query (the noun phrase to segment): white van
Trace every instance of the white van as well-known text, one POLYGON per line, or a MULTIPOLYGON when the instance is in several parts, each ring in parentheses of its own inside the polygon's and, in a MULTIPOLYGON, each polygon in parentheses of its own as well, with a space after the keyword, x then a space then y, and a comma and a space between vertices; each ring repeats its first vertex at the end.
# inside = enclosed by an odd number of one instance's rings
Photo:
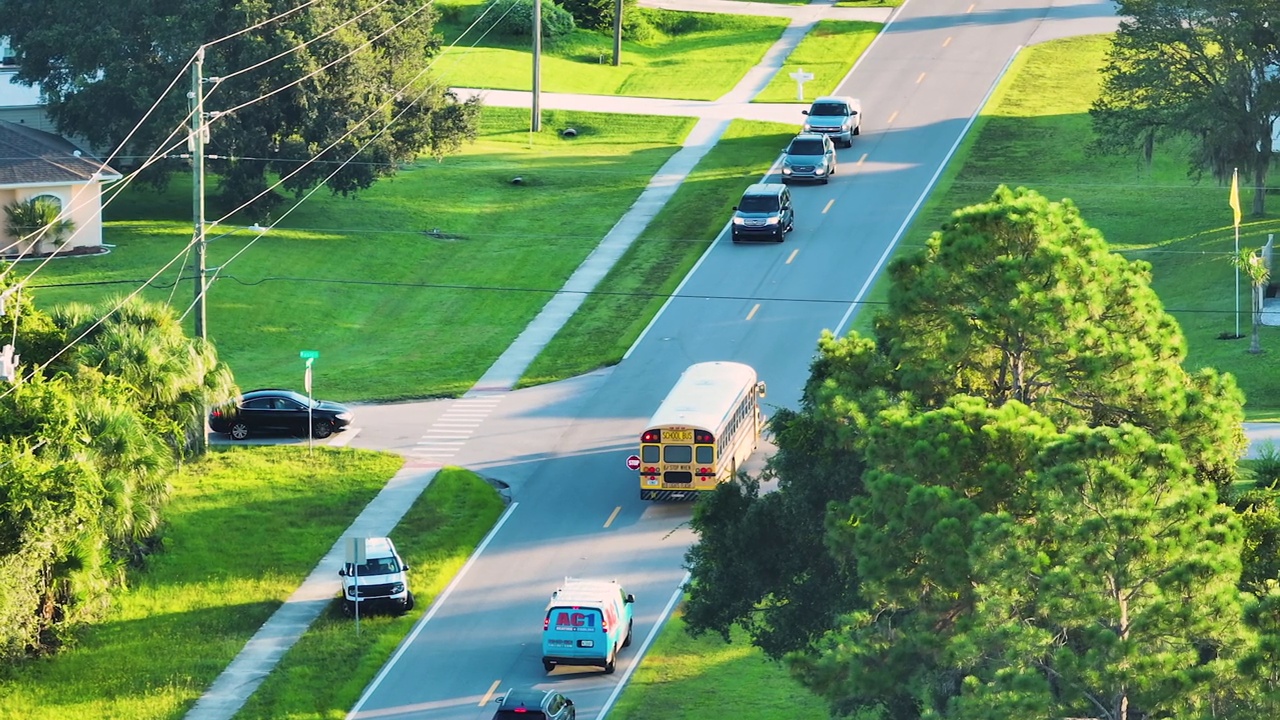
POLYGON ((545 611, 543 628, 542 659, 544 670, 551 673, 558 665, 601 666, 608 675, 615 671, 618 651, 632 642, 634 596, 627 594, 616 580, 597 580, 566 578, 564 584, 553 593, 545 611))
POLYGON ((397 552, 389 537, 366 538, 366 561, 358 566, 347 562, 338 573, 342 580, 342 606, 344 614, 353 615, 359 601, 361 614, 380 608, 403 614, 414 607, 414 597, 409 587, 406 573, 409 569, 397 552))

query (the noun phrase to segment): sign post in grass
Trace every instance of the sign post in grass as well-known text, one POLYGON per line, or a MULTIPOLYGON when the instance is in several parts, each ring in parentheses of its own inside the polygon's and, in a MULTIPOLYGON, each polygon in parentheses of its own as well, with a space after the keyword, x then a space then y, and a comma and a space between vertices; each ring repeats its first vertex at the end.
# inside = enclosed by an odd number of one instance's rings
POLYGON ((353 536, 345 546, 346 556, 346 561, 352 569, 353 587, 353 602, 356 634, 358 637, 360 632, 359 625, 359 575, 360 567, 366 562, 367 556, 366 538, 353 536))
POLYGON ((312 452, 313 440, 313 429, 312 425, 313 417, 313 407, 314 401, 312 397, 312 365, 315 359, 319 358, 319 352, 312 350, 304 350, 300 352, 300 358, 305 359, 304 386, 308 396, 308 455, 310 456, 312 452))

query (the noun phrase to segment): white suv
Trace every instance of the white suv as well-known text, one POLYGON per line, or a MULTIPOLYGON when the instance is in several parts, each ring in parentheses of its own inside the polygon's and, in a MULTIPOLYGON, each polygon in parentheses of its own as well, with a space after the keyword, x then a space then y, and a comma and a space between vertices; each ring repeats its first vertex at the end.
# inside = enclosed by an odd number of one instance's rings
POLYGON ((358 566, 348 563, 338 573, 342 581, 342 607, 345 614, 354 615, 358 601, 362 614, 376 607, 390 608, 394 612, 405 613, 414 607, 414 597, 409 588, 406 574, 409 568, 400 557, 389 537, 366 538, 366 561, 358 566))

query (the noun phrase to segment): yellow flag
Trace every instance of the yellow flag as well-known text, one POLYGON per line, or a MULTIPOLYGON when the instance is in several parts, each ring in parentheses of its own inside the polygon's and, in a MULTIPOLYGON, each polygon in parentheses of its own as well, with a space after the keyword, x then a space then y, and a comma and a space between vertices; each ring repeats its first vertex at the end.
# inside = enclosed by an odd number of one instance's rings
POLYGON ((1229 202, 1229 206, 1232 208, 1234 217, 1234 227, 1238 229, 1240 225, 1241 217, 1241 212, 1239 200, 1238 179, 1238 170, 1233 170, 1233 174, 1229 202))

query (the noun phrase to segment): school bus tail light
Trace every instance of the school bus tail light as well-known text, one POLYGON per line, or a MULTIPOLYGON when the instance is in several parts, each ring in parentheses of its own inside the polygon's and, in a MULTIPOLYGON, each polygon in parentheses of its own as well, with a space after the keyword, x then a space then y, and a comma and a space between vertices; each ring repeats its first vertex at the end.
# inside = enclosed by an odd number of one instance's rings
POLYGON ((694 444, 714 444, 714 436, 708 432, 695 430, 694 435, 694 444))
POLYGON ((655 476, 659 474, 658 468, 654 466, 645 467, 640 470, 640 475, 655 476))
POLYGON ((660 435, 658 431, 647 431, 642 434, 641 439, 641 443, 656 443, 660 442, 660 435))
POLYGON ((715 472, 713 468, 709 467, 701 467, 696 470, 696 475, 701 476, 709 476, 714 475, 715 472))

